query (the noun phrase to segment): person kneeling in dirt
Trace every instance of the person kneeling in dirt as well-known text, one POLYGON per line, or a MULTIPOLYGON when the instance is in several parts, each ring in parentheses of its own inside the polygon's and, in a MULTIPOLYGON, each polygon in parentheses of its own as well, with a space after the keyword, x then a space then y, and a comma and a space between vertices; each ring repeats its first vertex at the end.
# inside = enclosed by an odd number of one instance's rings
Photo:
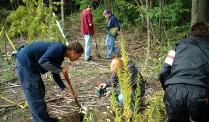
MULTIPOLYGON (((123 62, 120 58, 116 58, 111 61, 110 69, 111 71, 111 79, 106 81, 106 83, 103 83, 99 84, 99 90, 98 88, 97 93, 100 97, 104 94, 107 97, 109 97, 111 93, 111 87, 113 87, 116 97, 118 101, 119 105, 122 105, 124 101, 123 95, 120 92, 120 84, 119 84, 117 72, 123 68, 123 62)), ((138 70, 138 69, 135 65, 135 63, 131 60, 129 60, 128 63, 128 69, 130 73, 131 76, 130 77, 132 91, 131 98, 131 109, 134 110, 134 101, 136 93, 135 92, 137 88, 140 88, 140 97, 143 97, 145 93, 145 82, 141 74, 138 70), (138 81, 138 78, 140 78, 140 81, 138 81), (139 84, 140 86, 136 85, 139 84)))
POLYGON ((20 50, 17 54, 16 61, 16 70, 19 80, 20 78, 22 88, 29 106, 30 111, 32 114, 33 120, 36 122, 52 122, 57 121, 57 119, 49 117, 46 107, 46 104, 44 99, 45 95, 45 87, 41 77, 41 74, 43 74, 49 71, 53 74, 53 78, 57 84, 61 89, 66 91, 66 93, 77 99, 77 96, 74 91, 70 82, 67 83, 67 86, 63 83, 61 79, 60 74, 61 73, 65 74, 69 72, 67 67, 61 67, 62 63, 63 62, 65 57, 70 59, 70 61, 74 61, 78 59, 82 54, 84 50, 82 46, 79 42, 73 42, 71 43, 67 46, 61 43, 53 42, 35 42, 31 44, 26 46, 20 50))
POLYGON ((119 55, 120 51, 119 49, 115 47, 115 43, 116 39, 117 36, 120 31, 120 27, 116 17, 115 15, 111 14, 111 11, 110 10, 106 10, 103 12, 103 16, 107 19, 106 34, 107 32, 105 44, 106 44, 108 50, 107 55, 107 60, 113 59, 112 58, 113 53, 117 53, 115 54, 119 55))
POLYGON ((168 117, 169 122, 189 122, 191 118, 195 122, 209 122, 209 63, 209 26, 203 23, 197 23, 192 26, 191 31, 191 37, 180 41, 176 43, 172 50, 170 50, 164 62, 163 67, 159 76, 159 79, 163 88, 165 91, 164 98, 164 102, 166 106, 168 117))

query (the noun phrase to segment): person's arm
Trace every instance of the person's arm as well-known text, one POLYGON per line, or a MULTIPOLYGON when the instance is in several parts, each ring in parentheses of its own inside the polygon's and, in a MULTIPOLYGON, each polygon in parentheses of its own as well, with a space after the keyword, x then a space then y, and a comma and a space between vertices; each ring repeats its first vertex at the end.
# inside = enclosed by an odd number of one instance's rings
POLYGON ((58 46, 49 47, 47 51, 44 54, 39 60, 38 62, 41 66, 42 67, 46 70, 49 71, 53 72, 52 73, 53 78, 56 83, 61 89, 62 90, 64 90, 65 86, 66 87, 62 81, 60 77, 60 73, 61 73, 63 69, 58 65, 53 64, 52 62, 57 60, 58 59, 62 58, 60 56, 62 53, 62 46, 60 45, 56 45, 58 46))
POLYGON ((116 74, 112 74, 111 77, 112 78, 106 81, 106 86, 109 87, 113 86, 113 87, 117 86, 119 82, 118 79, 117 75, 116 74))
POLYGON ((91 14, 87 14, 87 19, 89 26, 89 27, 93 27, 93 15, 91 14))
POLYGON ((112 85, 110 84, 112 84, 111 80, 108 79, 105 83, 106 84, 105 87, 111 87, 112 85))
POLYGON ((40 58, 38 62, 45 70, 50 71, 53 73, 57 74, 61 74, 60 73, 62 70, 63 69, 59 66, 57 66, 62 64, 58 64, 56 65, 53 63, 51 62, 55 62, 57 59, 61 59, 62 50, 62 46, 60 45, 56 45, 58 46, 53 46, 49 47, 42 57, 40 58))
POLYGON ((107 21, 106 31, 108 32, 110 30, 111 26, 111 19, 110 17, 107 21))
POLYGON ((60 88, 62 90, 64 90, 66 87, 62 80, 61 79, 60 75, 55 73, 52 73, 53 78, 56 83, 60 88))
POLYGON ((77 99, 77 96, 73 88, 70 80, 68 75, 68 71, 64 71, 63 74, 65 78, 65 79, 67 82, 67 88, 66 86, 65 91, 69 93, 74 99, 77 99))
POLYGON ((61 67, 57 67, 53 65, 50 61, 48 61, 44 63, 41 63, 41 65, 45 70, 50 71, 55 74, 60 74, 62 70, 62 68, 61 67))
POLYGON ((175 50, 173 49, 171 50, 170 50, 164 62, 163 66, 159 75, 159 79, 161 83, 162 88, 165 90, 166 89, 165 82, 171 73, 171 70, 175 56, 175 50))

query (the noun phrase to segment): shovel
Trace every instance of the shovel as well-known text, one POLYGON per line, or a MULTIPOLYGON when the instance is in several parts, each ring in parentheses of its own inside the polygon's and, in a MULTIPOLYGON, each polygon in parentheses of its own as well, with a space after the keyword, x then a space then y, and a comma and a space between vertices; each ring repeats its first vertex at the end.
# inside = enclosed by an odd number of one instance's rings
MULTIPOLYGON (((81 105, 78 100, 76 99, 78 98, 74 98, 76 105, 79 107, 80 111, 78 112, 85 114, 87 113, 87 107, 82 106, 82 102, 81 105)), ((66 81, 69 83, 67 84, 71 84, 68 74, 69 73, 63 73, 66 81)), ((68 86, 73 87, 71 85, 68 86)), ((71 89, 73 89, 72 87, 71 89)))
POLYGON ((98 49, 97 42, 96 40, 95 44, 96 42, 96 54, 99 59, 101 59, 101 56, 98 49))
POLYGON ((101 59, 101 55, 100 55, 97 43, 97 39, 95 35, 94 36, 95 42, 94 40, 96 47, 96 56, 100 59, 101 59))

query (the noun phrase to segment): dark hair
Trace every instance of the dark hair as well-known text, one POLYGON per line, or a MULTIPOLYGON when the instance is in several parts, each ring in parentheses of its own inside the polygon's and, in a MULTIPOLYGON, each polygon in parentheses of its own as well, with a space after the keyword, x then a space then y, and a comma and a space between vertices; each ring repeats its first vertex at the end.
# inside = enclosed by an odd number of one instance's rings
POLYGON ((90 2, 92 3, 89 3, 88 8, 94 7, 92 8, 96 9, 96 4, 94 2, 90 2))
POLYGON ((80 43, 76 41, 77 42, 71 42, 67 47, 68 50, 72 50, 76 52, 77 53, 81 54, 85 52, 84 51, 83 47, 80 43))
POLYGON ((197 23, 193 25, 191 29, 191 36, 196 37, 200 37, 209 38, 209 26, 205 23, 197 23))

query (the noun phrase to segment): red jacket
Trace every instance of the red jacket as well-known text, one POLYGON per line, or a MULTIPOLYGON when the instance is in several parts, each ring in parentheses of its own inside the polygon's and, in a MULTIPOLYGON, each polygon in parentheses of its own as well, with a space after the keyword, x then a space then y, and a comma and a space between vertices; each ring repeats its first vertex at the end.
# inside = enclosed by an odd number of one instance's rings
POLYGON ((81 33, 87 35, 93 35, 94 33, 93 18, 93 17, 92 13, 88 10, 83 10, 80 16, 81 22, 81 33), (89 26, 89 24, 92 24, 92 26, 89 26))

